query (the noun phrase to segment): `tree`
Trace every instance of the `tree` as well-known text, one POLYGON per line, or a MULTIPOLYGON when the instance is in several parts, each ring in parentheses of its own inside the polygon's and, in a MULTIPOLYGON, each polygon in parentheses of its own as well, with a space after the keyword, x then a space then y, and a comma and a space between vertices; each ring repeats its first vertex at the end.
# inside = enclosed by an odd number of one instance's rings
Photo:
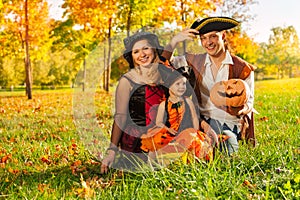
POLYGON ((277 77, 278 79, 283 77, 288 74, 289 78, 293 76, 293 68, 297 68, 300 60, 299 55, 300 46, 299 45, 299 39, 296 31, 294 27, 293 26, 290 26, 286 27, 278 27, 272 28, 272 32, 273 32, 269 39, 269 45, 268 45, 270 64, 272 65, 276 65, 277 67, 277 77))
MULTIPOLYGON (((68 16, 68 20, 59 24, 54 31, 54 35, 60 40, 64 43, 65 38, 60 36, 67 34, 61 29, 68 29, 68 34, 67 38, 69 38, 68 43, 64 44, 63 46, 70 49, 77 54, 78 61, 81 61, 83 64, 84 72, 82 73, 86 74, 86 58, 97 46, 101 42, 108 38, 108 61, 104 71, 107 78, 105 80, 105 90, 109 91, 108 90, 108 84, 110 77, 110 72, 111 48, 111 43, 110 39, 113 35, 113 31, 115 15, 114 13, 117 11, 117 6, 118 2, 113 0, 111 1, 87 0, 83 2, 78 0, 66 0, 62 7, 66 9, 64 15, 68 16), (82 27, 79 29, 74 31, 74 26, 82 27)), ((83 80, 82 84, 84 89, 85 80, 83 80)), ((61 42, 57 41, 56 40, 56 44, 61 42)), ((83 79, 85 79, 85 75, 84 74, 83 79)))
POLYGON ((30 62, 29 47, 29 27, 28 10, 28 0, 25 0, 25 7, 24 5, 25 11, 25 42, 25 68, 26 76, 25 80, 26 86, 26 93, 28 97, 28 99, 32 99, 32 71, 30 62))
POLYGON ((231 52, 241 57, 246 60, 250 63, 254 63, 253 64, 257 62, 258 56, 259 45, 256 43, 255 43, 253 39, 248 36, 245 32, 239 33, 241 32, 234 30, 230 30, 232 31, 228 31, 227 36, 231 52))
POLYGON ((221 1, 221 3, 217 5, 217 10, 220 15, 225 16, 231 17, 245 24, 250 21, 254 19, 255 16, 250 12, 249 11, 250 6, 258 3, 258 1, 256 0, 224 0, 226 1, 221 1))
POLYGON ((264 76, 267 75, 268 71, 268 63, 269 59, 268 54, 268 47, 266 43, 261 43, 260 45, 259 43, 259 48, 257 52, 258 56, 256 64, 257 68, 255 71, 255 79, 258 80, 261 75, 261 79, 264 79, 264 76))
POLYGON ((213 12, 216 11, 216 5, 217 5, 223 1, 221 0, 161 0, 159 6, 159 13, 157 19, 159 21, 166 21, 171 23, 175 21, 176 22, 178 26, 182 26, 182 28, 186 28, 189 25, 197 18, 202 18, 207 17, 209 12, 213 12))
POLYGON ((5 22, 2 27, 1 37, 5 40, 7 47, 4 53, 7 58, 11 57, 11 59, 18 60, 22 58, 24 60, 26 76, 25 80, 26 84, 26 95, 28 96, 28 100, 32 98, 31 89, 32 91, 32 65, 36 60, 45 58, 47 54, 43 53, 47 50, 44 45, 47 41, 48 37, 48 6, 46 0, 33 0, 29 1, 27 0, 23 1, 19 0, 15 0, 14 4, 10 1, 3 1, 3 11, 0 19, 5 22))

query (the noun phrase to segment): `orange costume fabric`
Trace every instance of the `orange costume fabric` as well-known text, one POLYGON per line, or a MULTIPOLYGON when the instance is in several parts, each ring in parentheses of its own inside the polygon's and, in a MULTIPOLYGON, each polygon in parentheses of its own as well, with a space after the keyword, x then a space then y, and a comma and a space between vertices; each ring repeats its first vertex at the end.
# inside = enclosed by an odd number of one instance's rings
MULTIPOLYGON (((182 131, 176 135, 169 133, 166 127, 162 128, 156 126, 149 130, 146 134, 142 135, 142 142, 141 149, 146 152, 155 152, 159 151, 163 154, 170 153, 181 153, 187 152, 191 153, 198 158, 204 160, 212 160, 212 152, 209 146, 207 138, 206 140, 206 135, 202 132, 193 128, 187 128, 182 131)), ((185 107, 185 102, 180 102, 177 108, 172 108, 172 103, 168 101, 167 110, 169 116, 170 128, 178 131, 184 115, 186 106, 185 107)))

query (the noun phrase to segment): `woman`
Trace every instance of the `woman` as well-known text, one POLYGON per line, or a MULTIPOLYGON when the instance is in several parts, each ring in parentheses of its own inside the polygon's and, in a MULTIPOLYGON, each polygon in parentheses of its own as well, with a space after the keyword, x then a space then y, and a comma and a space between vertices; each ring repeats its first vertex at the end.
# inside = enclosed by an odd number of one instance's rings
POLYGON ((151 33, 143 32, 139 32, 125 39, 124 38, 125 51, 123 55, 129 64, 130 70, 120 78, 116 91, 116 113, 115 113, 110 146, 107 151, 107 156, 103 159, 101 167, 101 173, 105 173, 108 171, 108 167, 114 163, 116 156, 120 151, 119 150, 121 147, 121 158, 125 158, 120 162, 117 162, 115 168, 127 168, 131 166, 120 166, 125 163, 130 165, 130 162, 124 162, 127 160, 134 161, 133 157, 143 161, 147 161, 147 157, 140 148, 141 144, 140 136, 148 130, 155 123, 152 122, 153 108, 161 102, 166 94, 167 90, 162 84, 162 79, 160 73, 162 67, 165 68, 160 59, 160 55, 163 49, 160 45, 157 36, 151 33))

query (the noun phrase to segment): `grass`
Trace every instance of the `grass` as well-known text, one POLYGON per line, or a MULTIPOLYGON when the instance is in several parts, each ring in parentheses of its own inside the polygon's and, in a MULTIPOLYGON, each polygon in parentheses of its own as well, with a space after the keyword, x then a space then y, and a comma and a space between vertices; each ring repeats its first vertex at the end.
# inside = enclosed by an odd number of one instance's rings
POLYGON ((194 163, 187 165, 177 162, 163 169, 141 173, 122 173, 116 170, 111 170, 109 174, 103 176, 99 173, 101 157, 106 146, 104 141, 108 141, 113 114, 112 95, 99 91, 95 92, 89 91, 84 94, 72 90, 34 91, 34 100, 27 100, 23 93, 17 92, 0 92, 0 199, 147 199, 273 199, 300 199, 300 144, 299 140, 300 126, 300 79, 276 80, 256 82, 255 107, 259 114, 255 115, 255 124, 258 146, 253 149, 241 144, 238 154, 231 158, 218 153, 215 160, 211 163, 194 163))

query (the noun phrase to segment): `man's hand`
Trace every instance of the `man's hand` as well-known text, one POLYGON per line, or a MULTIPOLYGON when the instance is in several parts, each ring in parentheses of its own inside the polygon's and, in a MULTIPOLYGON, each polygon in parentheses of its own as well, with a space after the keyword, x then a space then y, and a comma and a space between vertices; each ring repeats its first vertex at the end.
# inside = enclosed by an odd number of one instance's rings
POLYGON ((251 112, 252 111, 252 107, 249 107, 246 103, 243 108, 238 112, 238 116, 245 115, 251 112))
POLYGON ((169 44, 172 48, 173 49, 175 49, 176 45, 180 42, 182 42, 186 40, 192 40, 196 38, 196 34, 200 33, 195 29, 186 29, 180 32, 172 38, 169 44))

